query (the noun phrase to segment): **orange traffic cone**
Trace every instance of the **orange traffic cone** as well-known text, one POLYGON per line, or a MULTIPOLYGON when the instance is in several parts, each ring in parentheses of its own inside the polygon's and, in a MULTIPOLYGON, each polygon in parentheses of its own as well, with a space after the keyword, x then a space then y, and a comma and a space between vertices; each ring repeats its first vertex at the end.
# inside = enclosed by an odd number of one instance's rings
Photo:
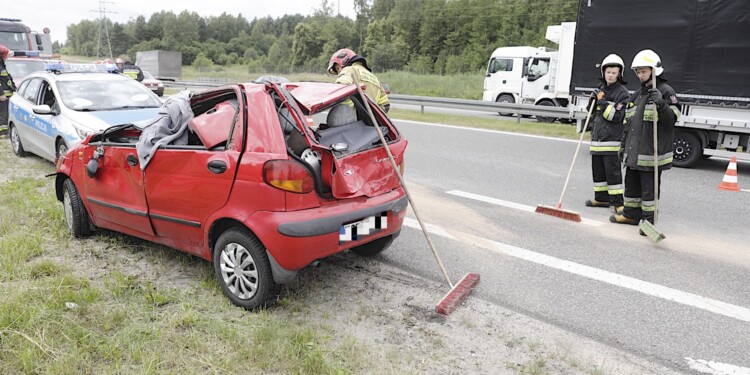
POLYGON ((739 192, 740 188, 738 183, 737 172, 736 156, 733 156, 731 159, 725 174, 722 181, 718 187, 719 189, 731 191, 735 191, 739 192))

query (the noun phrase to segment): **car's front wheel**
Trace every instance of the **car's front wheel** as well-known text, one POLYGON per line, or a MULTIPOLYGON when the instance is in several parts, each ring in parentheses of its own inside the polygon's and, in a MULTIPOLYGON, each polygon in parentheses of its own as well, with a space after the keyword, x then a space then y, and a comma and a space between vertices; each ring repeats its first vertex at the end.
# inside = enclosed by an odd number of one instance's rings
POLYGON ((63 182, 63 203, 66 223, 69 231, 73 236, 78 238, 90 235, 92 226, 90 223, 90 219, 81 199, 78 191, 72 180, 69 178, 63 182))
POLYGON ((351 251, 361 256, 370 257, 374 256, 380 253, 388 248, 392 243, 395 236, 394 235, 390 235, 362 245, 352 248, 351 251))
POLYGON ((280 285, 274 282, 270 265, 265 248, 258 238, 245 228, 236 227, 227 230, 219 237, 214 247, 213 261, 215 273, 222 290, 232 303, 248 310, 252 310, 266 306, 274 300, 280 291, 280 285))
POLYGON ((68 148, 64 140, 60 139, 58 139, 56 143, 56 147, 55 160, 56 160, 67 153, 68 148))
POLYGON ((17 156, 21 157, 25 157, 26 153, 23 147, 21 140, 20 135, 17 128, 14 124, 10 124, 9 129, 10 137, 9 137, 13 151, 17 156))

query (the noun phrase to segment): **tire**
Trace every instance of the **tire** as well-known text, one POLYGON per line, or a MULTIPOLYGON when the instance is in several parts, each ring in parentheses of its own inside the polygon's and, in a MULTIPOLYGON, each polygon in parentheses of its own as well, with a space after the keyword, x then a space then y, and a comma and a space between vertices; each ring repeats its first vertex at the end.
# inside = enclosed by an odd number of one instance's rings
POLYGON ((233 304, 251 311, 271 304, 279 293, 282 286, 274 282, 270 265, 265 248, 258 238, 245 228, 235 227, 227 230, 220 235, 214 247, 213 261, 216 276, 223 292, 233 304), (241 277, 237 277, 238 270, 242 273, 241 277))
POLYGON ((85 237, 91 234, 92 227, 90 219, 81 199, 78 191, 72 180, 68 178, 63 182, 63 205, 66 223, 69 231, 74 237, 79 238, 85 237))
POLYGON ((60 139, 58 139, 56 143, 55 158, 55 160, 59 159, 62 156, 67 152, 68 148, 64 140, 60 139))
MULTIPOLYGON (((515 103, 514 97, 512 95, 506 94, 502 94, 496 99, 496 103, 515 103)), ((501 116, 510 116, 514 115, 511 113, 507 113, 499 112, 497 113, 501 116)))
POLYGON ((367 257, 371 257, 376 255, 382 252, 388 248, 392 243, 395 235, 390 235, 362 245, 349 249, 353 252, 361 256, 367 257))
MULTIPOLYGON (((554 117, 535 116, 538 122, 553 123, 558 119, 554 117)), ((555 103, 549 100, 544 100, 540 102, 536 105, 542 106, 546 106, 555 107, 555 103)))
POLYGON ((9 126, 9 137, 13 151, 18 157, 24 157, 28 154, 24 150, 18 130, 15 125, 11 124, 9 126))
POLYGON ((676 167, 689 168, 691 167, 701 159, 703 155, 703 148, 700 139, 694 133, 679 131, 675 133, 673 147, 674 145, 673 163, 676 167))

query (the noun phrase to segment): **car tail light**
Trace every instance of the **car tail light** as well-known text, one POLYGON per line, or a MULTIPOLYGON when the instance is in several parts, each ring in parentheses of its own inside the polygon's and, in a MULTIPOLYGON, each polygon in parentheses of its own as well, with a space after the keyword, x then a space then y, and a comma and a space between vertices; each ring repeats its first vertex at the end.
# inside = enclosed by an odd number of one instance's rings
POLYGON ((273 187, 286 191, 303 194, 311 192, 314 188, 314 181, 309 171, 298 162, 291 160, 270 160, 264 165, 263 176, 264 182, 273 187))

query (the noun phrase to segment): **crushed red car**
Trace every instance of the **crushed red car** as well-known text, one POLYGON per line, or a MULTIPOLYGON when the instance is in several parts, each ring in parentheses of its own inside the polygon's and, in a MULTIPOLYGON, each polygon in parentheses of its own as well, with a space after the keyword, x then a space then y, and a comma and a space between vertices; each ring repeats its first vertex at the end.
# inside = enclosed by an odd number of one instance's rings
POLYGON ((275 300, 281 285, 294 279, 297 271, 319 259, 347 250, 367 256, 382 252, 399 235, 408 201, 374 127, 379 126, 396 161, 402 171, 407 142, 383 112, 368 98, 378 124, 373 124, 355 86, 321 83, 278 83, 230 85, 194 94, 188 100, 194 117, 188 122, 184 144, 168 144, 157 147, 146 164, 135 147, 149 130, 136 124, 124 124, 90 135, 57 161, 56 196, 63 204, 68 228, 76 238, 88 235, 97 228, 105 228, 175 248, 213 262, 216 276, 225 295, 236 305, 252 310, 275 300))

